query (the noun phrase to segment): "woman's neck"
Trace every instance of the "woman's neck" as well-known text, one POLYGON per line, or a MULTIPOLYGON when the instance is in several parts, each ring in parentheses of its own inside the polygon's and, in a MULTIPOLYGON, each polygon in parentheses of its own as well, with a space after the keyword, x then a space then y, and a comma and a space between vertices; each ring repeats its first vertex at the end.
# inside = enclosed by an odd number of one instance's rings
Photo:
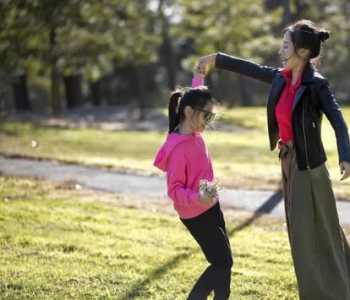
POLYGON ((295 84, 303 71, 306 64, 307 63, 303 63, 298 65, 292 69, 292 81, 291 83, 292 85, 295 84))

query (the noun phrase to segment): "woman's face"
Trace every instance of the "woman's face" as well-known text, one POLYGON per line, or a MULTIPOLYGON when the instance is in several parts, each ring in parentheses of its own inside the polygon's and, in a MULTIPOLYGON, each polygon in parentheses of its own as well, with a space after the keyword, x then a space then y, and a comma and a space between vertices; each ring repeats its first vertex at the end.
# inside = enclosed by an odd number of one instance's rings
POLYGON ((291 38, 290 32, 287 31, 284 36, 279 54, 281 58, 283 68, 286 69, 293 69, 300 65, 303 61, 296 53, 291 38))

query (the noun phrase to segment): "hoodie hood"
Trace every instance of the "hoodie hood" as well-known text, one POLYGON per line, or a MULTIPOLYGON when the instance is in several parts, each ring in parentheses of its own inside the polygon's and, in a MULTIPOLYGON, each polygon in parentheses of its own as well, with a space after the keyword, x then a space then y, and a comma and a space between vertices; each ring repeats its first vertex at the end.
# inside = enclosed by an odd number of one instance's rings
POLYGON ((155 158, 153 165, 161 170, 165 172, 167 171, 168 159, 175 147, 181 143, 189 141, 191 141, 195 138, 201 135, 198 131, 195 131, 193 135, 187 135, 175 133, 176 132, 167 134, 167 139, 161 147, 155 158))

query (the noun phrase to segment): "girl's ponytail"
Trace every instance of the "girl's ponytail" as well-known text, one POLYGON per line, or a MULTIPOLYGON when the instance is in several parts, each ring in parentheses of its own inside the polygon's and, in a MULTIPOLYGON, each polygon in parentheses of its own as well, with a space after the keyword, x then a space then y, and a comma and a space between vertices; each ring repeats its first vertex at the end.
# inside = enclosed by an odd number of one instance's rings
POLYGON ((180 115, 178 111, 179 104, 179 100, 182 96, 182 93, 179 91, 174 91, 170 96, 168 107, 168 111, 169 129, 169 133, 170 133, 176 130, 180 123, 180 115))

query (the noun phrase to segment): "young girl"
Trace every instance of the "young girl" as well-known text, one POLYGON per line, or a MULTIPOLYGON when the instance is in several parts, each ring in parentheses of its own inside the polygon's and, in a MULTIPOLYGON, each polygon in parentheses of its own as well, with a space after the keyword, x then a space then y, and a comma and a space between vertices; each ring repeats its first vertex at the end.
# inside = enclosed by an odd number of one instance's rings
MULTIPOLYGON (((167 173, 168 196, 173 200, 174 207, 183 223, 200 246, 206 258, 210 264, 196 282, 187 299, 200 300, 205 299, 214 290, 214 299, 219 300, 229 299, 231 279, 231 270, 233 262, 229 240, 226 231, 224 218, 220 206, 218 198, 210 198, 200 193, 199 184, 201 180, 213 181, 214 177, 212 165, 208 150, 201 134, 216 115, 213 111, 214 101, 210 92, 205 86, 199 86, 176 91, 171 94, 168 107, 169 125, 169 132, 166 140, 155 158, 154 165, 158 168, 167 173)), ((192 86, 200 83, 200 77, 195 77, 192 86)))

